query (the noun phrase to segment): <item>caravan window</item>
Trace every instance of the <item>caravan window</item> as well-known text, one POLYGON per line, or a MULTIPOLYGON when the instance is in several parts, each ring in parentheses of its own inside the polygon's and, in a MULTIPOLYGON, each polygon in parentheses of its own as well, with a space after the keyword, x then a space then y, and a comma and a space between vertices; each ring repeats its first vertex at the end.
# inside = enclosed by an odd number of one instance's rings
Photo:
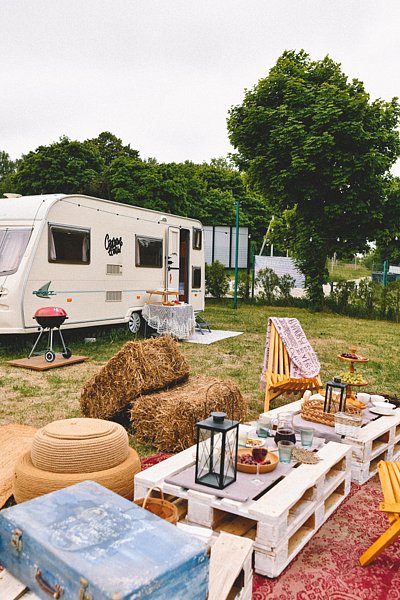
POLYGON ((144 237, 136 235, 136 258, 135 263, 137 267, 162 268, 163 248, 163 244, 162 239, 148 237, 144 237))
POLYGON ((90 230, 81 228, 49 224, 48 249, 48 258, 49 262, 69 264, 90 264, 90 230))
POLYGON ((192 289, 200 289, 201 287, 201 267, 193 266, 192 269, 192 289))
POLYGON ((0 275, 7 275, 15 273, 18 268, 29 241, 32 229, 0 229, 0 275))
POLYGON ((197 228, 193 228, 193 249, 196 250, 201 250, 202 248, 202 229, 197 228))

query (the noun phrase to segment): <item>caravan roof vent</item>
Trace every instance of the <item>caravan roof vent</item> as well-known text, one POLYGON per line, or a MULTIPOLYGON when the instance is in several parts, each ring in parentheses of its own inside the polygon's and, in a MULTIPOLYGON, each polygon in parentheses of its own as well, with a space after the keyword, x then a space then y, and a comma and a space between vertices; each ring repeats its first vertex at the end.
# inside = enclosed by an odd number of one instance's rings
POLYGON ((13 198, 18 198, 22 196, 21 194, 11 193, 4 193, 4 196, 10 199, 13 198))

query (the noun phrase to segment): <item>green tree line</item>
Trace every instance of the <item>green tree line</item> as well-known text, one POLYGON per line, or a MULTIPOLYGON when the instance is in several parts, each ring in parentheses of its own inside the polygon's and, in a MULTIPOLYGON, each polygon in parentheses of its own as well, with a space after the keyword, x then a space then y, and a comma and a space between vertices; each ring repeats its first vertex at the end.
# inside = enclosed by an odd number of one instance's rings
POLYGON ((188 161, 181 163, 159 163, 154 159, 142 160, 138 150, 134 149, 109 132, 103 132, 98 137, 81 142, 63 137, 58 141, 47 146, 41 146, 13 162, 5 151, 0 152, 0 194, 11 192, 25 195, 55 193, 79 193, 109 199, 114 201, 199 219, 206 225, 235 225, 235 201, 240 200, 240 226, 249 226, 253 238, 259 247, 269 219, 268 205, 261 195, 247 188, 244 177, 233 165, 223 158, 212 160, 208 163, 198 164, 188 161))

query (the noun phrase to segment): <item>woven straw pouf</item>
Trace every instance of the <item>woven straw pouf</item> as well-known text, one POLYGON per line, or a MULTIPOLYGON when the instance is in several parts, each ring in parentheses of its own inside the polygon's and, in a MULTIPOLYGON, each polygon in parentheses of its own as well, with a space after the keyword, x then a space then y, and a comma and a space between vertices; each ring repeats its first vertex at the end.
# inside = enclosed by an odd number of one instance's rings
POLYGON ((32 463, 36 468, 56 473, 83 473, 100 471, 110 469, 124 462, 128 458, 129 446, 128 435, 123 427, 116 423, 99 419, 83 418, 74 418, 53 422, 40 429, 34 436, 32 445, 31 454, 32 463))
POLYGON ((50 492, 87 480, 92 480, 130 500, 134 497, 134 475, 141 470, 140 462, 137 452, 129 448, 127 458, 120 464, 109 469, 99 471, 82 473, 56 473, 37 468, 33 465, 29 451, 22 455, 16 463, 13 486, 13 492, 16 502, 20 503, 50 492))

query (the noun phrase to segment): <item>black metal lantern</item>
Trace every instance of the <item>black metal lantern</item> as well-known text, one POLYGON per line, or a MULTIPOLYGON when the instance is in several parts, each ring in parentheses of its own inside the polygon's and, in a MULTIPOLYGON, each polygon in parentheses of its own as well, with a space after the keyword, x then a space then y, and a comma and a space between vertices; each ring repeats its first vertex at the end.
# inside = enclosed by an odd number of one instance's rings
POLYGON ((330 413, 332 408, 334 412, 345 412, 346 406, 346 402, 347 384, 342 383, 340 377, 334 377, 332 381, 327 382, 326 387, 325 399, 324 404, 324 412, 330 413))
POLYGON ((197 434, 195 476, 195 482, 213 488, 222 489, 235 481, 237 476, 237 465, 239 422, 229 419, 225 419, 227 413, 221 412, 212 412, 210 417, 196 424, 197 434))

